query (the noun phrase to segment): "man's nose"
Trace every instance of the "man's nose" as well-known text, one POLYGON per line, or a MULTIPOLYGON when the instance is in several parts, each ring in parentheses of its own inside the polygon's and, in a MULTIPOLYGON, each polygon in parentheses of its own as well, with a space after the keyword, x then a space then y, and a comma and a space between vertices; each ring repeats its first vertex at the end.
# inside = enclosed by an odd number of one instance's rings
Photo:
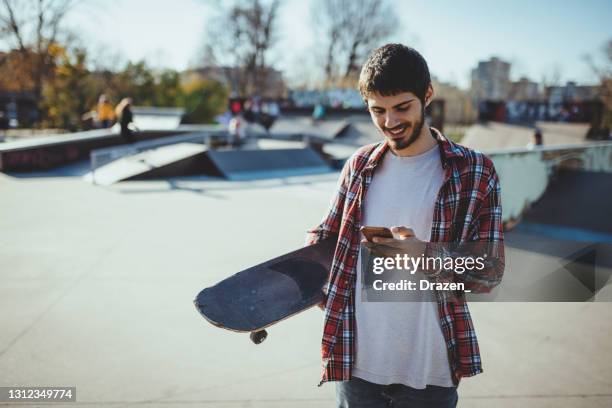
POLYGON ((399 123, 397 116, 392 113, 387 113, 385 117, 385 121, 384 123, 385 127, 389 129, 394 127, 398 125, 399 123))

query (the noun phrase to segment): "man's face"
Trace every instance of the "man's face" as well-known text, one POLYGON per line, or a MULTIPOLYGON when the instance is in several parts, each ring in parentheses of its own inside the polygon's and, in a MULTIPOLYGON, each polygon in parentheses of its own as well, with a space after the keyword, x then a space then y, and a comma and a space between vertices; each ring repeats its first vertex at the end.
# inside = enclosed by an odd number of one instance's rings
POLYGON ((424 121, 424 113, 425 107, 417 97, 412 92, 404 92, 390 96, 383 96, 377 93, 373 93, 367 97, 368 110, 375 125, 389 142, 390 146, 393 150, 401 150, 411 145, 418 139, 422 129, 424 121))

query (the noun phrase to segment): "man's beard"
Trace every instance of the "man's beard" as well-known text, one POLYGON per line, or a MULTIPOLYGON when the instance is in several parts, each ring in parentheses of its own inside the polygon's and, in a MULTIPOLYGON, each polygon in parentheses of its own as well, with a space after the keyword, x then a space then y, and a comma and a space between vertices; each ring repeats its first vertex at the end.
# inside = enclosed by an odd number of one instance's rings
POLYGON ((420 119, 415 124, 412 132, 408 138, 394 139, 390 140, 394 149, 397 150, 401 150, 413 144, 419 137, 424 123, 425 113, 425 108, 423 107, 421 111, 420 119))

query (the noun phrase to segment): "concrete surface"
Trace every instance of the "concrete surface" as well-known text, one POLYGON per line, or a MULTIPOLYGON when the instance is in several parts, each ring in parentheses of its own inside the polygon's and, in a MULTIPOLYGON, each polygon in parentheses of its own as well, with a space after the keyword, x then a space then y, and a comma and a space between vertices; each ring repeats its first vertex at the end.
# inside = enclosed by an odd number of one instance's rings
MULTIPOLYGON (((524 147, 533 142, 534 129, 531 127, 514 125, 495 122, 490 122, 485 124, 476 124, 469 127, 460 143, 477 150, 482 150, 517 147, 524 147)), ((549 122, 537 122, 536 125, 541 129, 543 137, 543 142, 545 146, 584 143, 589 126, 588 124, 553 123, 549 122)))
MULTIPOLYGON (((243 268, 302 245, 305 230, 320 221, 335 185, 337 173, 296 178, 227 183, 198 177, 165 181, 125 182, 109 187, 98 187, 56 171, 55 176, 14 178, 0 173, 0 264, 0 328, 0 386, 77 386, 77 403, 65 406, 333 407, 334 385, 316 386, 320 377, 319 345, 322 327, 322 312, 313 309, 271 328, 266 342, 255 347, 247 336, 215 328, 201 318, 191 303, 198 291, 243 268)), ((485 373, 461 382, 459 407, 612 407, 612 304, 606 303, 477 303, 471 307, 480 343, 485 373)))

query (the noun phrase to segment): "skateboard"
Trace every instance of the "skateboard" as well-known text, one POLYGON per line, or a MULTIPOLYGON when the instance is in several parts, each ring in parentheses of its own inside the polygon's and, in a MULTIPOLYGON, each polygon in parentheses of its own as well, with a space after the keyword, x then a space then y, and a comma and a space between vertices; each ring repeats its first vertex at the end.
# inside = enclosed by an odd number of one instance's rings
POLYGON ((238 332, 250 332, 250 339, 256 344, 263 342, 267 336, 266 328, 278 322, 303 311, 321 302, 324 298, 322 288, 327 283, 337 239, 333 237, 264 262, 237 273, 211 287, 202 290, 194 301, 196 308, 207 321, 218 327, 238 332))

